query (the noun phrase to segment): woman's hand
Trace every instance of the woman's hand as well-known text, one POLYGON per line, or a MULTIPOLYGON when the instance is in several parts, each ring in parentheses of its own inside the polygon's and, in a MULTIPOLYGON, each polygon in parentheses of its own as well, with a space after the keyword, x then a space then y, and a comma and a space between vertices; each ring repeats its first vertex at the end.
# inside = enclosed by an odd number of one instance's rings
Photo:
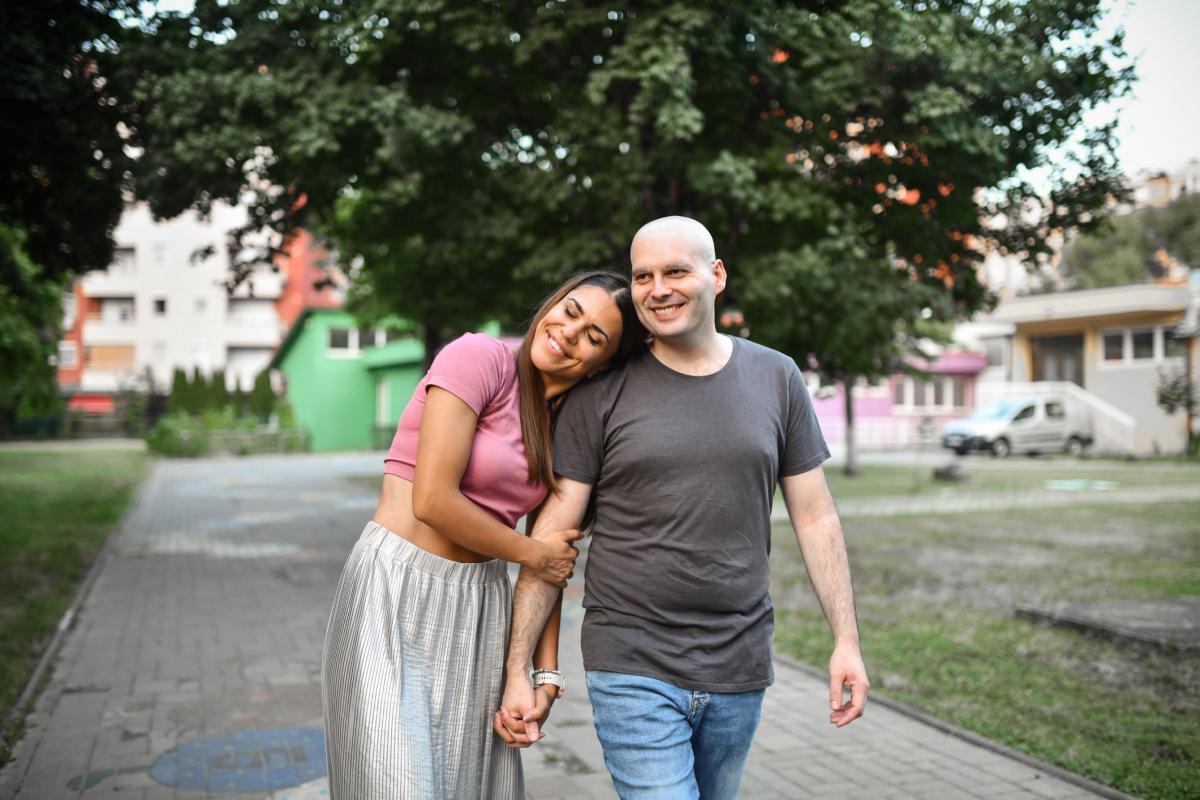
POLYGON ((526 564, 542 581, 561 588, 567 586, 567 579, 573 575, 573 567, 579 551, 570 543, 583 537, 578 529, 569 529, 550 533, 544 537, 539 536, 536 542, 535 558, 532 563, 526 564))

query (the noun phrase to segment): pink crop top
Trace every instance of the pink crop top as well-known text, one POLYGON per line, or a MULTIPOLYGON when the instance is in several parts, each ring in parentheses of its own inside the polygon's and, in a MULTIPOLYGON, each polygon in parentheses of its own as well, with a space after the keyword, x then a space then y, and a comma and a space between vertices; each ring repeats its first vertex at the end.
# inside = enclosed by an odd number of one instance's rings
POLYGON ((504 343, 484 334, 468 333, 445 346, 435 358, 430 370, 418 385, 399 420, 397 430, 385 461, 385 472, 412 481, 414 476, 420 427, 429 386, 436 386, 451 392, 469 405, 479 417, 470 455, 460 485, 462 494, 510 527, 544 500, 547 490, 540 482, 530 485, 520 422, 519 393, 515 355, 504 343))

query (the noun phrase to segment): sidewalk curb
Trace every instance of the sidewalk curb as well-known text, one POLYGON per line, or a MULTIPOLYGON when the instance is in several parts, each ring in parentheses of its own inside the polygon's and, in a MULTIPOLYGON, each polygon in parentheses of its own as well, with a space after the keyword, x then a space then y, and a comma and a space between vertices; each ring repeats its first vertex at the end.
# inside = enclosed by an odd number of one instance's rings
MULTIPOLYGON (((1139 800, 1134 797, 1070 771, 1039 759, 941 719, 904 702, 875 694, 871 694, 870 703, 880 705, 950 735, 1000 755, 1024 764, 1061 780, 1092 792, 1109 800, 1139 800)), ((825 683, 829 680, 827 673, 776 652, 774 656, 775 660, 825 683)))
MULTIPOLYGON (((158 468, 158 461, 152 458, 145 475, 134 491, 121 517, 110 531, 88 571, 77 587, 71 604, 59 620, 52 638, 43 651, 33 671, 15 702, 5 713, 0 731, 0 744, 13 750, 14 756, 16 748, 29 732, 25 731, 20 739, 10 742, 4 738, 18 718, 28 716, 32 709, 27 710, 27 706, 37 699, 35 695, 37 688, 50 669, 58 654, 66 637, 73 629, 78 613, 89 597, 100 573, 111 557, 115 541, 127 528, 133 512, 139 507, 158 468)), ((15 757, 5 767, 16 761, 15 757)))

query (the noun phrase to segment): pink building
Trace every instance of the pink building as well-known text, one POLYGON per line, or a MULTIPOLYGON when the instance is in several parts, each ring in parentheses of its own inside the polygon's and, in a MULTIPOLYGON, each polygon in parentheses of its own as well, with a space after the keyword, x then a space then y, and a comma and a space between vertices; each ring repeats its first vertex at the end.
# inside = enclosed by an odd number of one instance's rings
MULTIPOLYGON (((853 391, 853 410, 857 445, 867 449, 899 448, 922 443, 935 443, 945 421, 967 415, 975 405, 976 377, 987 365, 986 355, 967 351, 947 351, 931 363, 915 361, 911 365, 927 373, 925 377, 899 374, 872 384, 861 378, 853 391)), ((809 385, 818 419, 829 445, 839 446, 845 444, 845 415, 841 386, 818 386, 816 375, 808 375, 809 385)))

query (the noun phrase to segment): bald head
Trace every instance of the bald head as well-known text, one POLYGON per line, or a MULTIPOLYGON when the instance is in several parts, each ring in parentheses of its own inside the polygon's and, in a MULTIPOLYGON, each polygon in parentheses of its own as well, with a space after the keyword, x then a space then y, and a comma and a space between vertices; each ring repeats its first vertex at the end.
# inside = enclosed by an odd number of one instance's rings
POLYGON ((636 262, 636 254, 639 248, 652 243, 659 246, 669 243, 679 249, 687 252, 704 265, 710 265, 716 258, 714 240, 709 231, 699 221, 683 216, 670 216, 657 219, 643 225, 634 236, 630 249, 631 261, 636 262))

